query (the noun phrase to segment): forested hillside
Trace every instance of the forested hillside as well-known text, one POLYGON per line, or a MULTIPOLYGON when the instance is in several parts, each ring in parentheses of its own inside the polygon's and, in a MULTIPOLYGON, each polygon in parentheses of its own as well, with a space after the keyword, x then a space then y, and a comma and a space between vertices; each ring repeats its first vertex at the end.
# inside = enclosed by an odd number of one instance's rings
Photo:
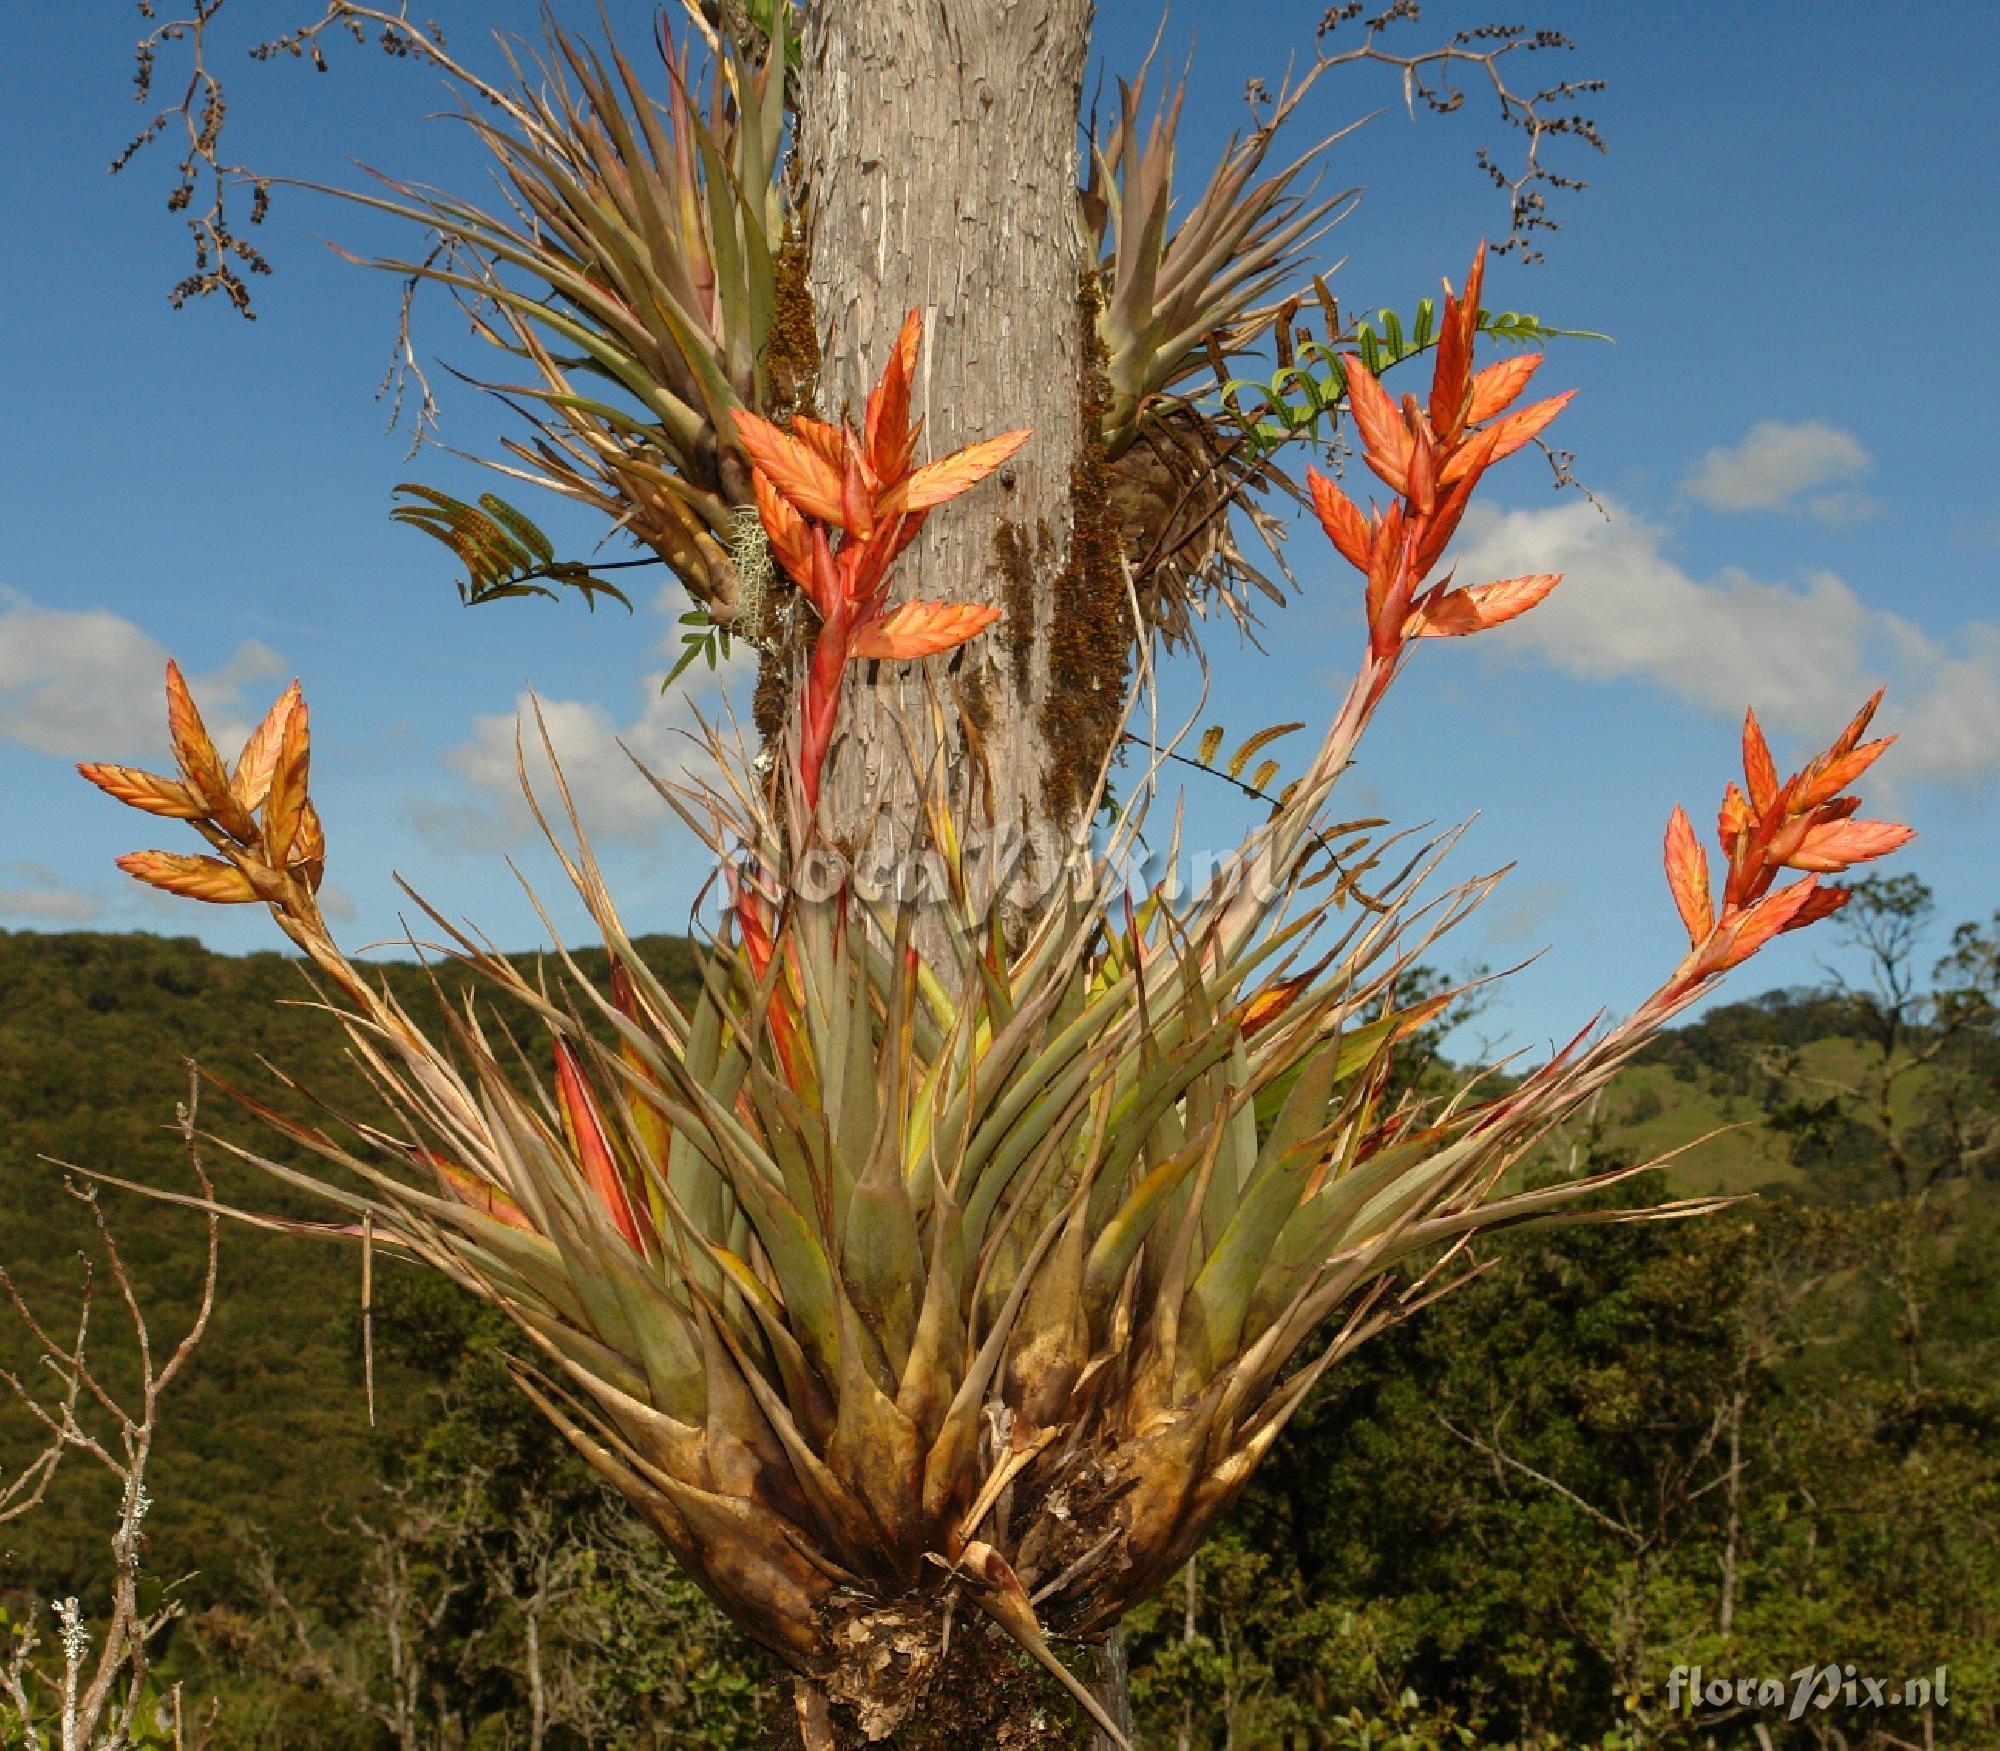
MULTIPOLYGON (((65 1191, 67 1176, 46 1157, 182 1193, 195 1191, 173 1123, 194 1058, 210 1076, 300 1117, 326 1118, 315 1106, 377 1122, 383 1112, 296 960, 277 955, 216 956, 190 937, 0 932, 0 1264, 52 1333, 73 1325, 85 1263, 94 1260, 100 1287, 94 1353, 116 1379, 131 1337, 120 1328, 86 1208, 65 1191), (267 1066, 278 1066, 299 1088, 288 1092, 267 1066)), ((172 1504, 149 1524, 153 1570, 168 1577, 199 1569, 190 1598, 238 1598, 261 1552, 269 1552, 299 1599, 336 1610, 353 1601, 362 1558, 350 1520, 379 1494, 375 1481, 427 1423, 426 1375, 385 1344, 376 1371, 376 1428, 368 1425, 362 1370, 359 1249, 232 1226, 224 1236, 217 1307, 197 1363, 176 1387, 152 1481, 155 1497, 172 1504)), ((0 1525, 0 1596, 86 1594, 104 1571, 113 1494, 102 1473, 74 1464, 32 1517, 0 1525)), ((200 1286, 204 1231, 200 1216, 108 1189, 101 1202, 154 1327, 169 1337, 183 1328, 200 1286)), ((212 1147, 203 1153, 223 1201, 277 1214, 325 1221, 328 1208, 212 1147)), ((203 1126, 286 1162, 298 1155, 209 1085, 200 1096, 203 1126)), ((434 1019, 440 996, 462 994, 468 981, 449 966, 436 976, 405 960, 380 969, 415 1015, 434 1019)), ((0 1365, 32 1369, 36 1347, 16 1318, 0 1319, 0 1365)), ((685 942, 654 938, 644 946, 657 967, 684 989, 692 974, 685 942)), ((33 1425, 0 1420, 0 1470, 29 1447, 33 1425)), ((405 1287, 385 1254, 377 1293, 392 1308, 405 1287)), ((523 1045, 533 1049, 533 1029, 515 1016, 523 1045)), ((602 978, 602 951, 580 962, 602 978)))
MULTIPOLYGON (((1903 958, 1872 991, 1787 993, 1719 1009, 1660 1042, 1575 1133, 1553 1140, 1549 1167, 1639 1159, 1736 1125, 1635 1183, 1637 1202, 1693 1189, 1763 1193, 1707 1221, 1523 1236, 1484 1249, 1479 1280, 1345 1362, 1246 1494, 1229 1532, 1131 1628, 1144 1743, 1192 1746, 1679 1745, 2000 1744, 2000 1043, 1992 1024, 1993 933, 1967 928, 1924 996, 1903 958), (1665 1688, 1675 1666, 1760 1678, 1832 1661, 1887 1680, 1949 1667, 1949 1703, 1927 1723, 1884 1710, 1672 1716, 1665 1688)), ((494 1746, 531 1743, 536 1704, 546 1745, 745 1746, 764 1743, 753 1656, 544 1430, 497 1365, 510 1334, 451 1290, 377 1257, 374 1428, 367 1424, 356 1248, 228 1227, 213 1326, 165 1409, 148 1526, 151 1573, 185 1583, 163 1668, 192 1697, 219 1699, 218 1746, 494 1746)), ((91 1221, 44 1155, 182 1191, 192 1186, 172 1126, 187 1059, 277 1105, 380 1116, 295 962, 211 955, 187 938, 0 934, 0 1262, 52 1332, 71 1322, 91 1221)), ((0 1524, 0 1602, 18 1616, 103 1587, 113 1498, 101 1475, 72 1458, 34 1511, 0 1524)), ((111 1190, 101 1200, 157 1334, 177 1335, 199 1285, 201 1218, 111 1190)), ((295 1217, 326 1212, 215 1147, 207 1153, 224 1199, 295 1217)), ((114 1378, 129 1340, 101 1279, 92 1340, 114 1378)), ((252 1148, 271 1142, 211 1086, 202 1121, 252 1148)), ((0 1405, 0 1473, 36 1451, 34 1426, 0 1405)), ((0 1329, 0 1364, 33 1378, 37 1346, 12 1315, 0 1329)), ((413 1008, 435 1014, 429 974, 407 962, 382 969, 413 1008)), ((689 976, 686 944, 656 939, 646 951, 670 977, 689 976)))

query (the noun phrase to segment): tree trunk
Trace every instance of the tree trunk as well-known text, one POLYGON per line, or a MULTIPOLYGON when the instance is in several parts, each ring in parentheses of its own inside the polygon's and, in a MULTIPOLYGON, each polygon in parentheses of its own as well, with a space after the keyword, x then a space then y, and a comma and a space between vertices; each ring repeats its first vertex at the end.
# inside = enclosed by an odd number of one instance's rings
POLYGON ((530 1695, 530 1751, 545 1751, 548 1722, 547 1693, 541 1657, 540 1626, 543 1590, 538 1588, 537 1593, 524 1610, 525 1656, 530 1695))
MULTIPOLYGON (((1182 1640, 1184 1648, 1192 1647, 1198 1632, 1197 1612, 1199 1595, 1198 1558, 1191 1555, 1184 1572, 1185 1602, 1182 1640)), ((1193 1698, 1191 1684, 1183 1698, 1181 1724, 1177 1738, 1177 1751, 1193 1751, 1193 1698)))
POLYGON ((807 8, 796 155, 810 228, 809 282, 824 358, 817 398, 822 415, 859 414, 907 311, 922 309, 927 337, 914 400, 928 457, 1025 425, 1035 436, 998 477, 933 516, 900 564, 893 595, 996 605, 1005 618, 950 660, 855 665, 822 806, 831 835, 867 869, 913 879, 907 860, 913 779, 899 710, 927 760, 940 755, 959 818, 985 859, 1020 857, 1017 896, 1047 891, 1063 864, 1119 717, 1130 628, 1122 571, 1099 510, 1101 457, 1089 404, 1101 377, 1077 215, 1077 119, 1092 0, 814 0, 807 8), (935 685, 941 710, 934 719, 925 691, 935 685))
MULTIPOLYGON (((1123 1625, 1114 1625, 1096 1654, 1092 1691, 1128 1743, 1135 1742, 1136 1728, 1131 1702, 1129 1662, 1123 1625)), ((1115 1743, 1100 1730, 1092 1733, 1092 1751, 1116 1751, 1115 1743)))
POLYGON ((1052 1682, 996 1630, 979 1620, 961 1618, 947 1653, 908 1716, 885 1740, 866 1741, 851 1711, 829 1704, 825 1689, 810 1680, 796 1680, 767 1718, 772 1751, 980 1751, 1002 1745, 1013 1751, 1084 1751, 1098 1742, 1092 1726, 1052 1682))
POLYGON ((1726 1638, 1733 1633, 1738 1577, 1741 1522, 1743 1461, 1741 1447, 1747 1390, 1742 1382, 1746 1367, 1739 1371, 1739 1383, 1729 1402, 1728 1417, 1727 1519, 1722 1562, 1722 1587, 1718 1615, 1718 1631, 1726 1638))
MULTIPOLYGON (((998 477, 934 514, 899 564, 892 595, 999 607, 1001 622, 948 660, 854 665, 821 802, 823 824, 864 873, 916 898, 935 891, 933 875, 911 864, 915 754, 942 771, 975 868, 1013 903, 1002 915, 1017 918, 1056 883, 1087 819, 1089 799, 1120 722, 1133 623, 1105 492, 1100 428, 1104 383, 1095 325, 1096 287, 1078 226, 1077 123, 1094 0, 807 0, 795 159, 808 230, 808 279, 822 361, 815 399, 823 418, 859 417, 908 311, 922 310, 926 340, 913 399, 927 459, 1022 426, 1035 434, 998 477)), ((952 1704, 1030 1712, 1044 1685, 1003 1658, 994 1669, 1016 1686, 956 1685, 952 1704)), ((919 941, 942 969, 951 959, 919 923, 919 941)), ((1123 1666, 1101 1677, 1123 1706, 1123 1666)))

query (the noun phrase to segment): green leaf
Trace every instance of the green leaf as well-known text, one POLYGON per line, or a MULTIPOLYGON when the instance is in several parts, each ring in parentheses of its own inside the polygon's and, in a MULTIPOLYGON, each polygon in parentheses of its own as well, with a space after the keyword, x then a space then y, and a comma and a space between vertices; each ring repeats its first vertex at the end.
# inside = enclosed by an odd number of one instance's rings
MULTIPOLYGON (((1307 339, 1297 343, 1293 364, 1280 368, 1268 382, 1245 377, 1228 379, 1218 392, 1217 411, 1236 422, 1250 451, 1265 455, 1300 435, 1318 442, 1320 417, 1343 410, 1347 396, 1346 367, 1331 341, 1307 339)), ((1392 307, 1378 310, 1373 321, 1357 322, 1352 345, 1367 370, 1378 377, 1433 348, 1438 342, 1438 312, 1435 300, 1423 299, 1408 327, 1392 307)), ((1530 313, 1480 311, 1477 327, 1482 336, 1508 344, 1543 346, 1552 339, 1610 340, 1600 332, 1557 327, 1530 313)))
POLYGON ((546 565, 554 561, 554 550, 546 535, 524 514, 493 492, 480 495, 479 506, 511 533, 522 546, 532 553, 539 562, 546 565))
POLYGON ((694 610, 679 617, 678 624, 696 628, 682 635, 683 652, 662 682, 661 691, 666 692, 697 659, 705 659, 711 673, 717 669, 719 661, 727 660, 731 653, 731 635, 728 628, 715 624, 703 610, 694 610))
POLYGON ((535 596, 554 599, 557 593, 541 580, 578 591, 593 613, 598 595, 609 596, 633 611, 633 604, 620 588, 595 575, 586 563, 555 560, 553 545, 537 524, 497 494, 484 494, 476 507, 419 483, 400 483, 393 491, 416 502, 393 506, 391 519, 429 534, 450 550, 467 574, 458 586, 461 599, 471 607, 509 598, 535 596))

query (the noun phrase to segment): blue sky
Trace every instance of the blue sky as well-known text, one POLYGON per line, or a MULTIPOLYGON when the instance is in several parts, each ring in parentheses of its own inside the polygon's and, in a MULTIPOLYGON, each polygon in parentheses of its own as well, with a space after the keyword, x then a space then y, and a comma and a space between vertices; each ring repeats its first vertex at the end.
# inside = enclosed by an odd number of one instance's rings
MULTIPOLYGON (((1486 301, 1618 338, 1559 348, 1540 381, 1581 391, 1555 433, 1606 512, 1552 486, 1532 454, 1497 470, 1458 547, 1461 580, 1563 568, 1566 585, 1518 630, 1425 648, 1379 720, 1355 781, 1358 805, 1409 822, 1477 819, 1457 869, 1516 865, 1500 895, 1454 942, 1457 963, 1506 963, 1544 950, 1484 1026, 1527 1046, 1640 999, 1683 946, 1659 872, 1659 832, 1676 800, 1705 822, 1733 765, 1741 706, 1755 702, 1785 763, 1819 747, 1878 681, 1892 687, 1883 721, 1905 734, 1868 798, 1921 830, 1898 864, 1934 885, 1945 922, 1994 910, 2000 764, 2000 354, 1989 323, 2000 258, 1992 182, 2000 125, 1986 82, 2000 55, 2000 10, 1984 4, 1549 4, 1522 13, 1578 39, 1551 72, 1610 82, 1591 100, 1611 153, 1555 152, 1590 190, 1561 198, 1543 266, 1495 265, 1486 301)), ((447 456, 410 464, 372 393, 390 354, 395 287, 322 249, 396 242, 355 212, 282 191, 262 241, 278 267, 248 325, 214 302, 174 314, 164 294, 187 264, 161 152, 114 180, 104 166, 141 119, 127 84, 134 9, 37 7, 13 25, 0 105, 12 263, 0 301, 8 342, 0 633, 0 927, 158 929, 237 949, 275 942, 262 916, 161 901, 110 868, 117 852, 175 837, 85 789, 75 759, 161 760, 160 664, 176 654, 214 719, 243 726, 296 672, 314 705, 316 790, 329 826, 339 928, 352 945, 400 933, 392 871, 510 946, 540 940, 506 859, 560 898, 510 799, 512 718, 528 685, 548 702, 629 917, 660 929, 683 924, 696 868, 685 842, 616 757, 614 734, 669 762, 687 707, 657 697, 680 603, 642 592, 637 616, 541 604, 462 610, 440 550, 386 520, 390 486, 414 474, 470 496, 480 478, 447 456)), ((1322 83, 1299 134, 1383 112, 1336 151, 1329 174, 1369 193, 1326 246, 1344 303, 1413 305, 1506 221, 1471 160, 1481 142, 1516 152, 1478 88, 1457 117, 1406 116, 1394 76, 1364 67, 1322 83)), ((251 163, 308 177, 350 179, 349 156, 461 189, 483 174, 424 71, 349 49, 324 79, 295 64, 231 66, 235 147, 251 163)), ((1291 548, 1303 594, 1269 626, 1269 658, 1216 640, 1212 714, 1245 731, 1278 717, 1324 720, 1361 634, 1351 573, 1305 531, 1291 548)), ((1181 174, 1199 176, 1240 117, 1243 82, 1308 52, 1321 6, 1281 0, 1176 5, 1165 38, 1176 58, 1195 45, 1181 174)), ((1833 944, 1791 937, 1737 978, 1735 993, 1816 978, 1833 944)), ((1110 73, 1136 67, 1158 13, 1106 4, 1098 44, 1110 73)), ((490 25, 532 28, 532 5, 436 3, 461 50, 490 25)), ((487 448, 494 420, 465 390, 446 394, 446 439, 487 448)), ((419 335, 425 354, 479 367, 478 350, 439 308, 419 335)), ((1195 834, 1219 845, 1241 820, 1195 781, 1195 834)), ((1434 3, 1404 40, 1429 43, 1487 14, 1434 3)), ((236 0, 245 33, 307 9, 236 0)), ((640 41, 649 8, 613 3, 614 23, 640 41)), ((588 542, 592 527, 549 506, 548 526, 588 542)))

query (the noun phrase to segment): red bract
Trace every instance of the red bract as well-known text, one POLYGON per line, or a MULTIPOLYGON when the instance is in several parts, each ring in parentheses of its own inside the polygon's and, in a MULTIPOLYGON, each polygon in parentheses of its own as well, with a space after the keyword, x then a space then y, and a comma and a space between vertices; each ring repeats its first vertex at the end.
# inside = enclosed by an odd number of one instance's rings
POLYGON ((1675 976, 1675 988, 1683 989, 1740 964, 1773 937, 1829 916, 1847 902, 1849 889, 1821 885, 1818 878, 1887 855, 1913 838, 1913 830, 1900 824, 1852 819, 1860 799, 1839 793, 1883 753, 1895 738, 1859 741, 1883 696, 1878 689, 1828 750, 1781 784, 1754 710, 1747 714, 1742 738, 1746 793, 1730 783, 1718 814, 1718 836, 1727 871, 1721 907, 1715 908, 1710 867, 1684 810, 1676 806, 1667 828, 1665 857, 1668 882, 1691 942, 1691 953, 1675 976), (1777 875, 1785 868, 1806 872, 1806 879, 1772 891, 1777 875))
POLYGON ((630 1247, 643 1254, 657 1247, 657 1238, 641 1204, 634 1199, 610 1143, 605 1119, 587 1079, 581 1059, 571 1042, 559 1036, 555 1042, 556 1094, 566 1140, 593 1194, 630 1247))
POLYGON ((1404 644, 1417 637, 1466 635, 1503 623, 1534 606, 1560 582, 1559 575, 1541 574, 1453 590, 1446 581, 1422 590, 1459 524, 1484 470, 1529 442, 1567 405, 1570 391, 1494 420, 1515 402, 1541 360, 1533 353, 1472 371, 1485 252, 1482 246, 1473 263, 1462 298, 1447 291, 1428 408, 1409 394, 1397 405, 1358 357, 1344 359, 1351 419, 1367 466, 1400 497, 1386 508, 1363 513, 1334 482, 1309 468, 1308 485, 1319 521, 1338 552, 1365 575, 1371 658, 1382 664, 1374 689, 1385 687, 1404 644))
MULTIPOLYGON (((794 1024, 791 987, 782 972, 773 982, 770 970, 776 947, 767 917, 767 901, 733 870, 724 872, 730 889, 732 906, 753 976, 761 988, 768 985, 767 1013, 773 1044, 788 1086, 801 1088, 801 1061, 794 1024)), ((788 941, 786 951, 788 958, 793 951, 788 941)))
POLYGON ((881 378, 869 398, 861 432, 798 416, 787 431, 746 410, 733 412, 739 440, 752 463, 758 508, 775 558, 816 609, 821 623, 800 703, 800 777, 807 808, 815 806, 836 720, 844 668, 855 659, 901 660, 935 654, 961 645, 1000 617, 993 607, 908 601, 892 612, 886 606, 890 568, 920 530, 929 511, 965 491, 1001 466, 1031 435, 1024 429, 978 442, 922 467, 913 467, 921 423, 910 419, 910 394, 922 338, 921 314, 911 311, 881 378))

